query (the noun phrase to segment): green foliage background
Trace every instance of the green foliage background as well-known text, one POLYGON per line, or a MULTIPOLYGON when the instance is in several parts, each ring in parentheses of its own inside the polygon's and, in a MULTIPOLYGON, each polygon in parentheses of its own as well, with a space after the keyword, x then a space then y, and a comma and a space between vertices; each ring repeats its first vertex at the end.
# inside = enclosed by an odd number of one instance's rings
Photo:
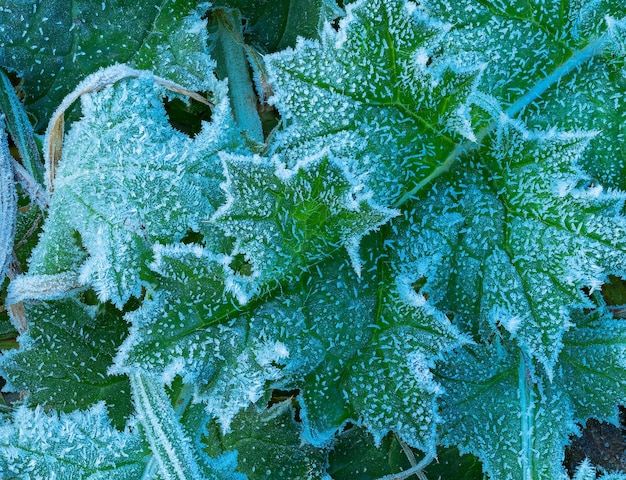
POLYGON ((618 408, 626 399, 626 328, 623 323, 626 265, 624 116, 626 84, 626 7, 619 1, 360 0, 338 4, 333 0, 124 1, 0 1, 0 106, 7 127, 0 143, 0 193, 6 274, 0 295, 0 370, 7 395, 0 424, 0 478, 355 479, 499 479, 624 478, 584 463, 576 473, 564 468, 564 450, 590 417, 619 426, 618 408), (63 152, 53 181, 47 126, 59 104, 78 87, 82 99, 66 110, 63 152), (207 104, 187 99, 188 90, 202 93, 207 104))

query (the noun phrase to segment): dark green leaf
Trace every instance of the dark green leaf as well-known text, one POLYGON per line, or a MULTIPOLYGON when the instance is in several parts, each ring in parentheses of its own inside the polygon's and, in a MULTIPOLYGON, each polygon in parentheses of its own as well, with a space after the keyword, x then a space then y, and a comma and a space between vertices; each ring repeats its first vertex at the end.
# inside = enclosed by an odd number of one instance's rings
POLYGON ((206 36, 201 33, 205 23, 200 20, 201 11, 196 11, 200 2, 193 0, 150 0, 139 2, 124 0, 108 0, 100 2, 80 0, 71 3, 53 0, 26 0, 22 2, 2 0, 0 4, 0 66, 16 72, 24 81, 27 109, 37 116, 37 129, 42 129, 56 107, 69 92, 85 77, 100 68, 117 63, 130 63, 181 83, 192 89, 207 90, 207 80, 204 68, 206 61, 206 36))
POLYGON ((109 305, 91 307, 70 299, 56 302, 26 304, 28 331, 19 337, 20 349, 5 352, 1 357, 0 373, 8 382, 3 390, 15 392, 28 392, 28 404, 45 406, 67 412, 77 409, 84 409, 102 400, 106 401, 111 419, 118 428, 122 428, 132 411, 128 379, 122 376, 109 376, 107 371, 111 364, 116 350, 126 335, 127 326, 119 313, 109 305))

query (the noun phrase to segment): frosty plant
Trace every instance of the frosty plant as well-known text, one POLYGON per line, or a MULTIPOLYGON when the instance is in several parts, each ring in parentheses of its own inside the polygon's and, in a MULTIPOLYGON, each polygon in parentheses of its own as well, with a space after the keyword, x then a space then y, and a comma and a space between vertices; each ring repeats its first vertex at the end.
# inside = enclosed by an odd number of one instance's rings
POLYGON ((3 115, 0 143, 0 265, 4 278, 0 373, 15 401, 2 409, 0 424, 0 479, 332 479, 477 478, 527 480, 626 478, 585 463, 569 474, 563 464, 565 448, 590 418, 618 424, 618 406, 626 402, 626 326, 610 296, 626 278, 625 156, 626 8, 622 1, 359 0, 338 5, 332 0, 219 0, 210 5, 189 0, 73 2, 71 10, 56 0, 0 2, 0 105, 3 115))

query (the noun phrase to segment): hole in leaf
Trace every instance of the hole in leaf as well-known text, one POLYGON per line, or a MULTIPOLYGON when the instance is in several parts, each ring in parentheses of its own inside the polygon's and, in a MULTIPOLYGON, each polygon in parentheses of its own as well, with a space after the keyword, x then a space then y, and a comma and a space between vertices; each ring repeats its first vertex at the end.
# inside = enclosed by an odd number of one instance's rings
POLYGON ((270 365, 276 368, 281 369, 285 368, 286 365, 273 360, 270 363, 270 365))
POLYGON ((300 389, 284 390, 276 389, 272 391, 272 395, 268 403, 266 408, 270 408, 274 405, 286 401, 291 401, 294 408, 295 413, 294 418, 296 422, 301 422, 300 412, 301 408, 299 402, 296 400, 300 393, 300 389))
MULTIPOLYGON (((124 306, 124 312, 131 312, 141 307, 143 303, 147 296, 147 292, 146 288, 142 286, 141 289, 140 296, 137 298, 132 295, 124 306)), ((110 308, 116 308, 115 306, 110 308)))
POLYGON ((82 302, 83 303, 90 306, 96 306, 100 304, 100 301, 96 292, 92 289, 88 289, 80 294, 80 298, 82 302))
POLYGON ((341 18, 342 17, 336 17, 330 24, 331 26, 335 31, 339 31, 339 26, 341 18))
POLYGON ((261 120, 263 134, 266 139, 270 136, 273 131, 278 125, 281 119, 280 115, 277 109, 270 105, 266 103, 261 103, 259 106, 259 116, 261 120))
POLYGON ((212 112, 209 106, 196 101, 191 101, 187 104, 178 98, 170 99, 165 98, 164 105, 170 125, 175 129, 193 138, 202 130, 202 121, 210 121, 212 117, 212 112))
POLYGON ((252 273, 252 266, 245 257, 244 254, 238 254, 233 257, 231 264, 230 262, 230 267, 234 272, 239 274, 243 276, 250 276, 252 273))
POLYGON ((186 244, 195 244, 205 246, 205 241, 204 237, 202 233, 193 231, 194 230, 189 229, 186 233, 184 237, 180 241, 181 243, 186 244))
POLYGON ((427 277, 421 277, 411 284, 411 285, 415 293, 423 295, 426 300, 428 300, 428 294, 422 292, 422 288, 426 285, 427 281, 427 277))
POLYGON ((592 302, 594 302, 594 299, 589 287, 585 286, 580 289, 580 290, 586 298, 592 302))

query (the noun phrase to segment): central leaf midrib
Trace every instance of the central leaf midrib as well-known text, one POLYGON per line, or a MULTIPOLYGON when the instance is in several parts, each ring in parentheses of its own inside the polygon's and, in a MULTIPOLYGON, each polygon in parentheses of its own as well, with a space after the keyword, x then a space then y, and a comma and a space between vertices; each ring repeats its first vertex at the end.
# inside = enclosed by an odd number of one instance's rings
POLYGON ((520 358, 518 370, 518 394, 520 413, 520 440, 522 444, 521 453, 522 453, 521 466, 523 470, 524 480, 531 480, 535 478, 534 473, 535 468, 534 455, 534 442, 537 436, 535 425, 535 421, 536 395, 531 384, 529 384, 528 377, 529 371, 523 353, 520 353, 520 358))

